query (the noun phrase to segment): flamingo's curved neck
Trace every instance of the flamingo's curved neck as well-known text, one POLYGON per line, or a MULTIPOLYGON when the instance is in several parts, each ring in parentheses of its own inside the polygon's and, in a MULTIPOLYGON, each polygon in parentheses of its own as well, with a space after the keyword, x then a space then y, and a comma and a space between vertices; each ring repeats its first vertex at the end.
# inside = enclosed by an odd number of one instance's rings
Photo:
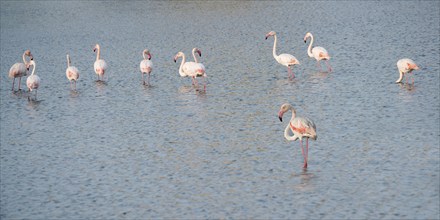
POLYGON ((181 66, 180 64, 179 70, 179 74, 182 76, 186 75, 185 74, 183 71, 183 66, 185 62, 185 56, 183 53, 182 57, 181 66))
POLYGON ((33 69, 31 75, 35 75, 34 74, 36 68, 36 64, 34 63, 33 63, 33 69))
POLYGON ((24 52, 22 56, 23 60, 23 63, 26 64, 26 59, 25 58, 26 52, 24 52))
POLYGON ((313 57, 312 50, 312 45, 314 41, 313 35, 310 34, 310 36, 311 40, 309 45, 308 48, 307 52, 309 57, 313 57))
POLYGON ((274 36, 274 41, 273 52, 273 56, 276 60, 278 56, 277 57, 276 51, 277 39, 276 35, 272 35, 274 36))
POLYGON ((98 45, 97 50, 97 55, 96 60, 97 62, 100 58, 100 48, 98 45))
POLYGON ((143 56, 144 60, 147 60, 146 55, 145 51, 144 53, 143 51, 143 56))
POLYGON ((290 125, 291 121, 296 117, 296 113, 295 110, 291 109, 292 113, 292 116, 290 120, 288 125, 286 127, 284 132, 284 136, 287 140, 292 141, 296 140, 298 137, 293 134, 294 135, 290 136, 289 131, 291 130, 290 125))
POLYGON ((70 67, 71 63, 70 57, 71 56, 67 55, 67 66, 70 67))
POLYGON ((195 47, 192 51, 192 54, 194 58, 195 63, 198 63, 198 60, 195 54, 195 47))

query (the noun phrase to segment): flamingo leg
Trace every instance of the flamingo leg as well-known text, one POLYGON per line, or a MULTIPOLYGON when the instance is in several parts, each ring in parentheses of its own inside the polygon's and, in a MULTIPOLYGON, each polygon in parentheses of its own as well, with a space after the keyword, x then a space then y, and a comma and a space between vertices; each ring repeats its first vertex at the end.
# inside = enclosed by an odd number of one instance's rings
POLYGON ((308 142, 309 138, 306 138, 306 154, 305 152, 306 156, 306 166, 307 168, 308 156, 309 146, 308 142))
POLYGON ((19 77, 19 79, 18 90, 20 90, 21 82, 21 77, 19 77))
POLYGON ((306 158, 303 146, 303 142, 301 138, 300 142, 300 146, 302 151, 302 153, 304 160, 304 166, 302 167, 307 168, 307 158, 306 158))
POLYGON ((295 78, 295 76, 293 72, 291 67, 290 66, 286 67, 288 68, 288 78, 291 79, 295 78))
POLYGON ((142 71, 141 73, 143 85, 145 85, 144 74, 142 71))
POLYGON ((150 85, 150 73, 148 73, 147 85, 150 85))
POLYGON ((204 81, 204 90, 206 93, 206 83, 207 85, 206 81, 206 77, 207 76, 203 77, 204 81))
POLYGON ((414 86, 414 76, 412 71, 411 74, 412 83, 414 86))
POLYGON ((74 91, 76 91, 76 79, 74 82, 74 91))
POLYGON ((328 69, 329 72, 332 72, 332 68, 327 59, 326 62, 328 69))
POLYGON ((320 70, 322 69, 320 64, 318 60, 317 63, 318 64, 316 64, 318 68, 318 71, 322 71, 320 70))
POLYGON ((14 91, 15 80, 15 76, 13 79, 12 89, 10 90, 14 91))

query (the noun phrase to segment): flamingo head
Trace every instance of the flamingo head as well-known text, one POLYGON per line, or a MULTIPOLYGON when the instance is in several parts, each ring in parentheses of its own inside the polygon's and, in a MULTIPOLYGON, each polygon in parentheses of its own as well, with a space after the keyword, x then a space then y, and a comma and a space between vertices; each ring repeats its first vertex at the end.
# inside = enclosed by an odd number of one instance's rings
POLYGON ((408 67, 408 69, 414 70, 418 70, 420 68, 416 65, 418 64, 412 63, 407 63, 408 67))
POLYGON ((184 56, 183 52, 179 52, 175 55, 174 60, 175 63, 179 57, 183 57, 184 56))
POLYGON ((309 32, 307 32, 304 38, 304 43, 306 43, 307 39, 308 38, 312 36, 313 35, 309 32))
POLYGON ((36 61, 32 60, 28 63, 28 67, 27 67, 29 71, 30 66, 35 66, 35 62, 36 61))
POLYGON ((201 58, 201 52, 198 48, 194 48, 195 52, 197 52, 201 58))
POLYGON ((268 37, 276 35, 276 32, 274 31, 269 31, 271 32, 267 33, 265 38, 267 41, 268 37))
POLYGON ((96 44, 93 50, 95 53, 97 49, 98 51, 100 48, 99 44, 96 44))
POLYGON ((145 49, 143 52, 144 55, 147 55, 147 59, 150 60, 151 60, 151 55, 148 49, 145 49))
POLYGON ((284 104, 280 107, 280 109, 278 115, 279 120, 282 122, 282 118, 285 112, 286 112, 290 110, 291 110, 295 112, 295 111, 291 105, 287 103, 286 103, 284 104))
POLYGON ((33 60, 33 56, 30 51, 31 50, 26 50, 25 53, 25 55, 30 57, 30 60, 33 60))

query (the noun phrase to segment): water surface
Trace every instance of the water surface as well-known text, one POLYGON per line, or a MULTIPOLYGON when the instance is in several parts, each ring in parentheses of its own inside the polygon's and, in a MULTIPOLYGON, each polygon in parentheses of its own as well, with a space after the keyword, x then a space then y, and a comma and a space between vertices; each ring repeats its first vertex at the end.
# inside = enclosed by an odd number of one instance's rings
POLYGON ((338 219, 342 218, 439 219, 439 140, 440 136, 439 105, 439 17, 440 3, 435 1, 338 2, 209 2, 53 2, 1 1, 1 58, 0 62, 1 82, 1 142, 1 202, 0 217, 5 219, 22 218, 36 219, 123 218, 254 218, 289 219, 310 218, 338 219), (317 125, 318 140, 310 143, 308 170, 302 170, 302 157, 298 142, 287 142, 282 136, 289 114, 282 123, 277 118, 279 107, 286 102, 292 103, 299 115, 311 117, 317 125), (27 102, 28 92, 10 92, 11 82, 7 73, 12 64, 21 60, 21 55, 26 48, 31 50, 37 63, 36 70, 42 81, 37 101, 27 102), (194 46, 201 49, 209 80, 207 92, 196 91, 189 78, 180 78, 178 74, 179 63, 173 63, 173 55, 182 50, 191 61, 190 52, 194 46), (318 71, 315 61, 307 56, 303 37, 308 30, 315 35, 315 45, 325 47, 332 57, 333 73, 318 71), (294 68, 296 79, 288 81, 286 68, 278 64, 272 56, 273 39, 264 40, 265 34, 272 30, 278 33, 278 53, 292 53, 302 64, 294 68), (415 72, 415 84, 411 86, 393 83, 399 78, 395 62, 404 56, 415 60, 422 69, 415 72), (150 87, 143 86, 138 68, 145 47, 151 51, 154 64, 150 87), (93 69, 95 55, 92 50, 95 43, 100 43, 102 57, 109 65, 106 83, 97 82, 93 69), (72 64, 81 71, 76 93, 72 92, 65 76, 66 53, 70 53, 72 64))

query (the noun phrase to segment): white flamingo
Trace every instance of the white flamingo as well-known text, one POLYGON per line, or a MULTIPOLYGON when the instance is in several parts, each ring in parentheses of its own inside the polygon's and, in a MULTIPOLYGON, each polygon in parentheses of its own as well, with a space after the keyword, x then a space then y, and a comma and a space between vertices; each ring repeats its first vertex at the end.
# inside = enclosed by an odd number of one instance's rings
POLYGON ((76 90, 76 83, 79 77, 79 73, 78 69, 74 66, 71 66, 71 60, 69 54, 67 54, 67 61, 66 76, 70 83, 71 89, 76 90), (72 88, 72 80, 74 84, 74 88, 72 88))
POLYGON ((285 129, 284 134, 285 138, 290 141, 294 141, 299 138, 303 157, 304 157, 304 168, 307 168, 308 160, 308 139, 317 140, 316 127, 313 121, 305 117, 296 117, 296 111, 291 105, 286 103, 282 105, 279 111, 278 116, 281 122, 284 113, 288 111, 292 111, 292 116, 289 123, 285 129), (306 137, 306 150, 304 151, 302 139, 306 137), (293 132, 293 136, 290 136, 289 131, 293 132))
MULTIPOLYGON (((401 83, 405 74, 408 73, 412 75, 412 71, 414 70, 418 70, 419 68, 416 63, 413 60, 406 58, 402 59, 400 59, 397 63, 397 65, 399 72, 400 75, 398 81, 397 79, 396 83, 401 83)), ((408 77, 406 77, 406 83, 408 83, 408 77)), ((412 82, 414 85, 414 79, 412 76, 412 82)))
MULTIPOLYGON (((40 84, 40 79, 35 73, 36 65, 34 60, 32 60, 29 62, 29 66, 33 66, 32 74, 27 78, 26 83, 27 86, 29 90, 29 92, 33 92, 31 91, 35 90, 35 101, 37 97, 37 89, 39 88, 40 84)), ((30 97, 27 98, 30 99, 30 97)))
POLYGON ((20 90, 21 84, 21 77, 25 76, 29 67, 29 61, 28 63, 25 57, 27 56, 30 57, 30 60, 33 60, 33 57, 30 51, 31 50, 25 50, 22 56, 23 60, 23 63, 16 63, 10 68, 9 73, 9 77, 12 78, 13 78, 12 91, 14 91, 15 81, 16 78, 19 78, 18 89, 19 90, 20 90))
POLYGON ((102 81, 104 76, 107 66, 106 62, 102 59, 100 59, 100 45, 98 44, 96 44, 94 48, 94 52, 97 52, 96 60, 94 63, 94 68, 95 72, 98 76, 98 81, 100 80, 100 76, 102 81))
MULTIPOLYGON (((193 83, 193 85, 197 86, 198 84, 196 78, 197 77, 202 77, 206 78, 206 74, 204 69, 197 63, 193 62, 185 62, 185 56, 183 52, 178 52, 174 58, 175 63, 180 56, 183 59, 179 68, 179 72, 180 76, 185 77, 187 76, 192 77, 193 83)), ((206 90, 206 79, 204 79, 204 90, 206 90)))
POLYGON ((148 78, 147 85, 149 85, 150 77, 150 73, 151 73, 153 68, 153 64, 151 60, 151 55, 148 49, 145 49, 143 52, 143 58, 144 58, 140 63, 140 69, 142 76, 143 85, 146 85, 144 78, 144 74, 148 74, 148 78))
POLYGON ((300 64, 299 62, 293 55, 289 54, 283 54, 277 55, 276 53, 276 49, 277 41, 276 32, 272 31, 266 34, 266 40, 267 40, 269 36, 274 36, 273 55, 273 56, 277 62, 284 66, 286 66, 288 69, 288 77, 292 80, 295 76, 292 70, 294 65, 298 65, 300 64))
POLYGON ((308 42, 307 41, 307 38, 311 38, 310 44, 309 44, 307 52, 309 57, 312 57, 316 59, 317 61, 317 65, 319 69, 320 70, 321 70, 321 66, 319 62, 321 60, 325 60, 328 68, 329 73, 330 72, 332 71, 332 67, 330 65, 328 61, 330 58, 330 57, 326 49, 322 47, 313 47, 312 49, 312 45, 314 41, 314 39, 313 35, 309 32, 305 35, 304 39, 304 43, 308 42))

